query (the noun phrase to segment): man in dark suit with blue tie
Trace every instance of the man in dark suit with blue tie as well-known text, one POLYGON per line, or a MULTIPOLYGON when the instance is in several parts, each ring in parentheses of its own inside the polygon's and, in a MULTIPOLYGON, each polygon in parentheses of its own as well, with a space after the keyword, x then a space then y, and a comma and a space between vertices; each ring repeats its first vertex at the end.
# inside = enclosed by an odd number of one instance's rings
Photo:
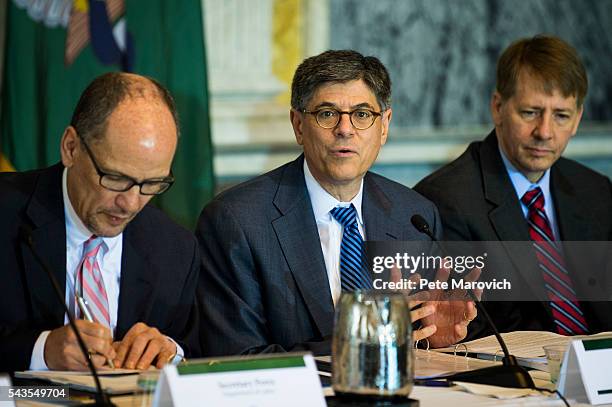
MULTIPOLYGON (((378 59, 364 56, 354 51, 329 51, 302 61, 293 78, 290 117, 296 139, 304 153, 294 161, 220 194, 203 209, 196 232, 202 251, 203 265, 198 292, 201 315, 201 346, 205 355, 224 355, 309 349, 316 353, 329 353, 329 338, 332 333, 335 306, 342 291, 371 287, 371 281, 362 266, 363 241, 405 241, 426 239, 411 224, 410 218, 416 214, 424 216, 436 235, 441 236, 440 220, 434 205, 410 189, 369 171, 387 137, 392 113, 390 105, 390 80, 386 69, 378 59)), ((467 302, 449 320, 449 324, 436 332, 436 327, 425 319, 424 327, 416 336, 426 336, 439 345, 455 342, 465 336, 467 321, 475 317, 474 304, 467 302)), ((429 305, 413 311, 413 320, 432 315, 435 306, 429 305)))
MULTIPOLYGON (((555 241, 612 241, 612 186, 608 178, 574 161, 561 157, 570 139, 575 135, 583 113, 583 104, 587 91, 586 71, 575 49, 559 38, 547 36, 520 39, 509 46, 500 57, 497 67, 497 85, 490 104, 495 129, 482 141, 472 143, 459 158, 422 180, 415 189, 438 205, 443 223, 445 239, 469 241, 500 241, 506 255, 499 258, 498 268, 492 267, 481 275, 513 279, 511 301, 484 302, 500 331, 527 330, 547 330, 566 335, 591 333, 612 329, 611 302, 602 301, 609 297, 612 280, 605 270, 610 260, 583 257, 571 259, 577 247, 561 249, 555 241), (516 241, 529 242, 525 245, 505 244, 516 241), (533 251, 532 240, 538 249, 533 251)), ((479 318, 470 325, 470 337, 491 334, 489 327, 479 318)), ((483 300, 492 297, 485 290, 483 300)))
POLYGON ((2 289, 0 301, 0 371, 35 369, 86 370, 87 364, 48 277, 34 255, 33 249, 45 260, 65 294, 65 299, 72 314, 78 316, 77 323, 94 364, 99 367, 113 359, 115 367, 147 369, 152 363, 158 367, 194 350, 189 340, 197 326, 194 293, 200 266, 198 245, 192 234, 177 225, 160 211, 148 204, 152 197, 166 191, 173 182, 171 166, 178 140, 178 123, 173 100, 167 90, 151 79, 132 74, 108 73, 94 80, 84 92, 62 137, 60 148, 62 162, 49 168, 21 173, 4 173, 0 175, 0 274, 2 289), (84 319, 88 314, 77 305, 77 295, 88 302, 93 322, 84 319))

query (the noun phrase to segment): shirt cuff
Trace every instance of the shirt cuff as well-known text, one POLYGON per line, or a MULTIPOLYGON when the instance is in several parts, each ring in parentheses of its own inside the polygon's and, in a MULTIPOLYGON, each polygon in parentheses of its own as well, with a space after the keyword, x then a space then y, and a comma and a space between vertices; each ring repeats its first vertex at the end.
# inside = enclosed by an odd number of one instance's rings
POLYGON ((39 336, 34 346, 32 353, 31 362, 29 368, 31 370, 48 370, 48 366, 46 364, 44 356, 44 351, 47 338, 51 331, 43 331, 39 336))
POLYGON ((176 347, 176 353, 174 357, 169 363, 176 365, 181 362, 184 358, 184 352, 181 346, 169 336, 165 336, 174 343, 176 347))

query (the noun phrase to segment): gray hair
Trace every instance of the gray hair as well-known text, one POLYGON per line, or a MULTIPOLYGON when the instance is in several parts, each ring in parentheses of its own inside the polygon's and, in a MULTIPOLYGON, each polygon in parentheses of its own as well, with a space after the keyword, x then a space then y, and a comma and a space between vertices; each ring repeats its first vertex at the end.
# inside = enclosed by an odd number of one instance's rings
POLYGON ((298 67, 293 78, 291 90, 291 108, 298 110, 304 110, 319 87, 329 83, 344 83, 355 80, 363 80, 374 94, 382 111, 390 109, 391 99, 391 81, 387 70, 378 58, 371 56, 365 56, 353 50, 328 50, 318 55, 305 59, 298 67))

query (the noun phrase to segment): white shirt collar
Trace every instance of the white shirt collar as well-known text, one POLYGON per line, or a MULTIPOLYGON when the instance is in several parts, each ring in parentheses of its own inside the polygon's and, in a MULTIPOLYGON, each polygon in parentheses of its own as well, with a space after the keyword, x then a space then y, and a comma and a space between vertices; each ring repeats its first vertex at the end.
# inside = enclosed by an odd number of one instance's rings
POLYGON ((331 216, 330 211, 334 208, 338 206, 344 207, 348 206, 352 203, 356 209, 357 213, 357 219, 359 224, 363 225, 362 208, 363 186, 363 178, 361 181, 359 191, 355 197, 349 202, 343 202, 339 201, 325 190, 314 177, 310 171, 305 158, 304 161, 304 175, 307 188, 310 198, 314 214, 316 220, 325 219, 330 219, 331 216))
POLYGON ((498 143, 498 148, 503 162, 509 176, 519 199, 521 199, 526 192, 535 188, 540 187, 545 197, 550 197, 550 168, 545 171, 543 175, 537 183, 533 183, 522 174, 509 160, 498 143))
MULTIPOLYGON (((67 189, 67 175, 68 169, 64 168, 62 179, 62 190, 64 206, 64 211, 66 226, 66 240, 67 246, 82 246, 84 242, 88 240, 93 233, 86 227, 72 206, 67 189)), ((120 234, 114 237, 104 237, 102 242, 106 243, 102 246, 103 254, 114 248, 122 237, 122 232, 120 234)))

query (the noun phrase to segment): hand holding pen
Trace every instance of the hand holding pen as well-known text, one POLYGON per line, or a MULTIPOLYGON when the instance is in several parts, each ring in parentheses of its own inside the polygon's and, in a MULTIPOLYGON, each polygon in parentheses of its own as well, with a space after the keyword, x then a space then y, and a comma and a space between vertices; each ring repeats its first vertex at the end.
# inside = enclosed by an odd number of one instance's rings
MULTIPOLYGON (((70 370, 83 371, 87 370, 87 364, 86 355, 83 355, 75 334, 70 325, 68 324, 50 331, 45 342, 44 349, 44 360, 48 368, 52 370, 70 370)), ((96 367, 101 367, 108 363, 108 359, 114 360, 117 354, 115 350, 112 346, 112 335, 110 329, 96 322, 90 322, 82 319, 78 319, 74 321, 82 336, 87 348, 91 351, 90 358, 96 367)))
MULTIPOLYGON (((94 320, 91 311, 90 311, 86 300, 82 297, 77 295, 76 297, 77 303, 82 314, 85 320, 89 322, 94 322, 94 320)), ((109 367, 113 369, 115 368, 112 358, 108 357, 106 357, 106 361, 109 367)), ((90 351, 90 357, 92 353, 90 351)))

